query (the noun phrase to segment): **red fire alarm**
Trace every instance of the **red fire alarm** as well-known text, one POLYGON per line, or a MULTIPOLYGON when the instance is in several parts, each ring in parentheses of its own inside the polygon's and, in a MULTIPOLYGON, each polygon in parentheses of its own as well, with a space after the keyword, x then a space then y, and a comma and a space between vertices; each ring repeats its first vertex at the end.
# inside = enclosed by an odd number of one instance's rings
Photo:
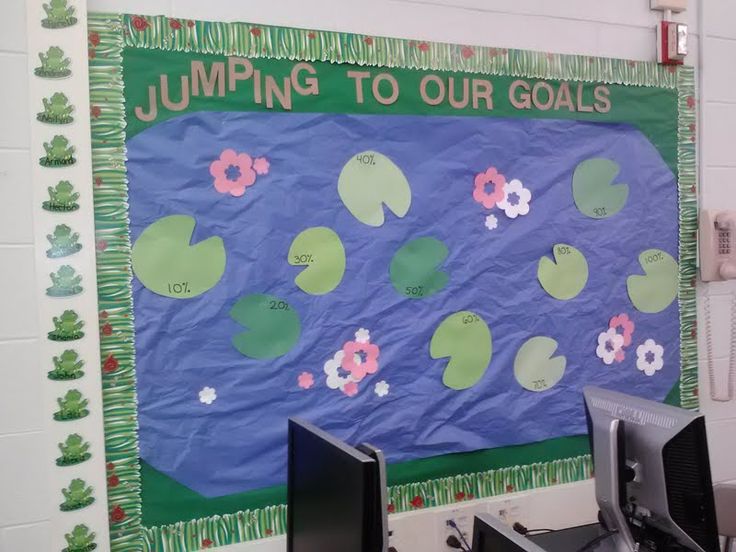
POLYGON ((682 65, 687 54, 687 46, 688 30, 686 24, 669 21, 662 21, 657 27, 657 59, 659 63, 669 65, 682 65))

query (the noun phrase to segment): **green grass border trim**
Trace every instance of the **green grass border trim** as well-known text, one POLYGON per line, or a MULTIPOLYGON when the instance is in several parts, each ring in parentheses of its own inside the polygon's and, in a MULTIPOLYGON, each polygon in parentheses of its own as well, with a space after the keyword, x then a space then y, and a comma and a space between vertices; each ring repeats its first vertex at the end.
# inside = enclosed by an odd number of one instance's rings
POLYGON ((131 246, 128 225, 127 180, 125 162, 125 113, 122 74, 123 35, 120 16, 102 16, 90 14, 88 21, 90 102, 92 149, 93 191, 97 257, 97 283, 100 314, 100 340, 106 459, 107 463, 111 550, 137 552, 145 549, 141 523, 140 468, 138 459, 137 410, 134 334, 131 285, 132 273, 130 257, 131 246), (110 475, 117 475, 117 486, 110 485, 110 475))
MULTIPOLYGON (((130 15, 90 14, 90 91, 99 296, 107 468, 119 477, 119 484, 108 489, 112 551, 196 551, 206 544, 214 546, 243 542, 286 532, 286 507, 281 505, 149 528, 141 526, 140 469, 138 455, 130 249, 125 158, 125 111, 122 74, 122 50, 129 47, 338 63, 511 75, 529 78, 570 80, 668 88, 678 90, 678 153, 681 362, 681 400, 684 407, 694 409, 698 407, 695 280, 697 220, 694 69, 663 67, 655 63, 439 43, 241 23, 210 22, 130 15)), ((565 459, 394 486, 389 489, 390 510, 398 512, 583 480, 593 476, 590 455, 565 459)))
POLYGON ((696 294, 697 266, 697 236, 698 226, 696 124, 695 74, 693 67, 682 67, 677 71, 678 109, 678 187, 679 209, 679 287, 678 296, 680 316, 681 392, 681 405, 685 408, 697 410, 699 406, 698 389, 697 311, 696 294))

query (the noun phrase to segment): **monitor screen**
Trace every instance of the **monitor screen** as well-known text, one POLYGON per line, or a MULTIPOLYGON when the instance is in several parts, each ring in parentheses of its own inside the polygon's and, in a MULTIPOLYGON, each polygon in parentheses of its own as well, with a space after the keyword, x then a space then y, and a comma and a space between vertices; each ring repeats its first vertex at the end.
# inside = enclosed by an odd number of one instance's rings
POLYGON ((374 532, 376 492, 378 488, 376 462, 365 454, 345 444, 308 423, 289 419, 288 515, 287 552, 377 552, 371 536, 374 532))
POLYGON ((494 517, 486 514, 475 516, 472 547, 473 552, 544 552, 544 550, 526 538, 507 526, 501 521, 494 517))

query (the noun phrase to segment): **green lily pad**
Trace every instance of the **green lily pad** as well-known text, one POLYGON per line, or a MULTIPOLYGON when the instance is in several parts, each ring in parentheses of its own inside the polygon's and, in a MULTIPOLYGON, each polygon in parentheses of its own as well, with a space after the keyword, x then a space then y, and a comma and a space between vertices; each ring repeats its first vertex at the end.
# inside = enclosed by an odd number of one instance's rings
POLYGON ((391 261, 389 273, 391 281, 397 292, 409 298, 416 299, 428 297, 443 289, 447 285, 449 278, 445 272, 438 271, 438 267, 445 261, 449 252, 447 246, 442 242, 432 237, 423 237, 412 240, 401 247, 396 253, 391 261))
POLYGON ((294 347, 300 336, 301 326, 298 314, 286 301, 272 295, 262 294, 253 294, 240 298, 230 311, 230 317, 247 330, 232 337, 232 343, 240 353, 251 358, 260 359, 269 359, 278 357, 285 354, 294 347))
POLYGON ((343 168, 338 180, 338 193, 345 206, 356 219, 369 226, 378 227, 384 224, 385 217, 383 208, 384 204, 396 216, 402 219, 407 213, 411 204, 411 189, 408 181, 399 167, 383 154, 370 150, 359 153, 351 158, 343 168))
POLYGON ((295 283, 303 291, 312 295, 324 295, 334 290, 341 283, 346 267, 346 256, 344 247, 340 238, 332 229, 325 227, 312 227, 303 231, 293 240, 288 253, 288 261, 290 265, 307 267, 296 276, 295 283))
POLYGON ((518 350, 514 363, 514 375, 521 386, 530 391, 541 392, 551 388, 560 381, 564 374, 566 366, 566 358, 562 356, 553 357, 558 345, 554 339, 543 336, 537 336, 529 339, 518 350))
POLYGON ((178 299, 188 299, 202 294, 216 285, 224 273, 226 261, 226 254, 222 238, 214 236, 191 246, 191 241, 195 225, 195 218, 185 215, 173 215, 159 219, 144 230, 132 248, 132 265, 135 274, 146 288, 160 295, 178 299))
POLYGON ((452 389, 461 390, 469 388, 479 382, 489 366, 492 354, 492 337, 489 327, 483 319, 472 311, 461 311, 446 317, 434 332, 430 345, 430 356, 434 359, 449 357, 449 361, 443 375, 443 384, 452 389))
POLYGON ((629 188, 627 184, 613 182, 620 171, 619 165, 611 160, 603 158, 593 158, 580 163, 574 171, 572 187, 574 201, 580 212, 589 217, 599 219, 613 216, 623 208, 628 198, 629 188))
POLYGON ((627 278, 627 288, 629 296, 635 308, 643 313, 657 313, 665 309, 674 301, 678 294, 679 278, 678 264, 672 256, 660 249, 649 249, 639 255, 639 262, 646 275, 632 275, 627 278))
POLYGON ((568 300, 577 296, 584 288, 588 279, 588 266, 585 256, 576 248, 567 244, 560 243, 553 246, 554 262, 547 257, 542 257, 539 262, 537 275, 540 283, 547 293, 558 300, 568 300))

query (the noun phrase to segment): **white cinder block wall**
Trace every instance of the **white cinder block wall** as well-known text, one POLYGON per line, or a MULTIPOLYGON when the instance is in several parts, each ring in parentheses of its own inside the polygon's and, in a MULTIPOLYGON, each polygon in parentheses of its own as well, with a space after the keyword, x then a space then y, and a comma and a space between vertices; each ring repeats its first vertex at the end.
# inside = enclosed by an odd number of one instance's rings
MULTIPOLYGON (((3 385, 0 413, 0 552, 51 552, 45 523, 54 504, 47 480, 48 460, 43 443, 40 388, 44 367, 39 366, 35 347, 40 337, 35 309, 34 238, 32 231, 28 115, 34 107, 27 104, 25 3, 43 0, 3 0, 0 21, 0 171, 0 380, 3 385)), ((404 0, 273 0, 268 2, 252 0, 89 0, 90 10, 172 15, 177 17, 237 20, 430 40, 646 60, 654 59, 654 26, 660 15, 648 10, 649 0, 404 0)), ((733 138, 736 119, 736 0, 690 0, 690 10, 678 18, 690 23, 692 50, 687 62, 698 67, 701 79, 699 140, 701 161, 701 207, 736 209, 736 150, 733 138)), ((722 375, 728 371, 731 342, 731 295, 736 293, 736 283, 729 282, 717 285, 699 285, 701 312, 699 325, 702 410, 708 415, 714 476, 716 480, 736 479, 736 401, 723 403, 711 401, 703 308, 706 296, 710 301, 712 335, 711 348, 714 369, 722 375)), ((42 236, 36 245, 44 247, 42 236)))
POLYGON ((39 325, 36 311, 34 259, 29 147, 29 117, 25 22, 26 0, 3 0, 1 5, 0 30, 0 146, 0 267, 0 380, 4 389, 0 398, 0 494, 0 548, 2 552, 20 550, 47 551, 49 539, 47 520, 54 505, 48 482, 48 474, 51 468, 47 445, 42 430, 45 422, 42 418, 42 369, 36 348, 39 342, 39 325))

